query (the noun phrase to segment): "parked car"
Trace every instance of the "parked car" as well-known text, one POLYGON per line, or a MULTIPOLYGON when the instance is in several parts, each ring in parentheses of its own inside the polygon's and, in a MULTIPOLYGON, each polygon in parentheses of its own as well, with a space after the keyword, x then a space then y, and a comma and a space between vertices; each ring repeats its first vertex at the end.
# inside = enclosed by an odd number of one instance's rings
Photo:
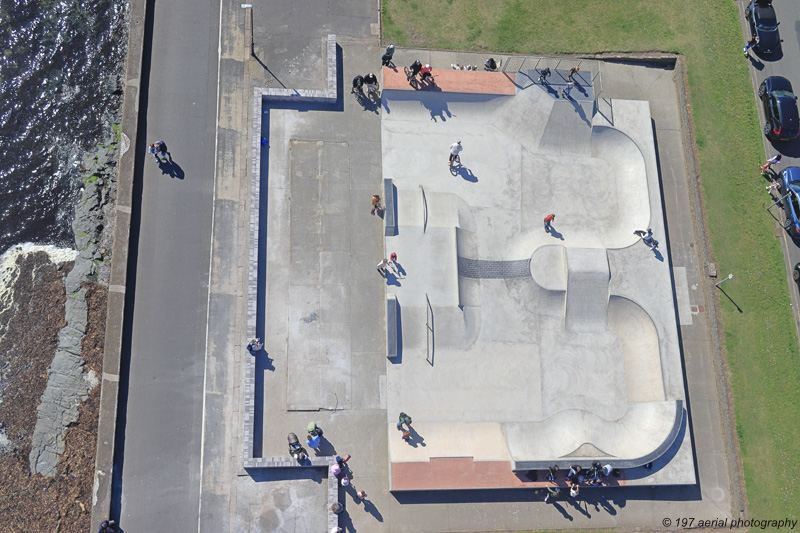
POLYGON ((798 115, 797 98, 794 93, 790 82, 785 78, 778 76, 773 76, 765 79, 759 87, 758 94, 763 104, 766 121, 763 131, 769 140, 789 140, 797 137, 800 132, 800 119, 798 115))
POLYGON ((780 42, 778 30, 779 23, 776 16, 775 11, 770 2, 758 2, 754 0, 745 8, 745 14, 752 37, 758 37, 759 41, 754 48, 766 54, 770 54, 778 50, 780 46, 780 42))
POLYGON ((784 169, 781 173, 782 190, 787 196, 783 201, 786 217, 784 227, 793 238, 800 238, 800 221, 797 216, 800 215, 800 167, 792 166, 784 169))
POLYGON ((794 266, 793 271, 793 278, 795 282, 800 283, 800 263, 796 263, 794 266))

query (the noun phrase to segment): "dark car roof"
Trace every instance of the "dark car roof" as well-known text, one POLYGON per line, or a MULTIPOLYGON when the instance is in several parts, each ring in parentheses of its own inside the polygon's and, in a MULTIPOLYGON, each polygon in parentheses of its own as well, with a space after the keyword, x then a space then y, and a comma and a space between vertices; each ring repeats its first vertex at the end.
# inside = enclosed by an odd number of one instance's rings
POLYGON ((780 76, 772 76, 764 80, 770 91, 781 89, 792 91, 792 86, 788 79, 780 76))
POLYGON ((798 115, 798 107, 795 99, 790 97, 779 97, 777 99, 780 115, 780 121, 782 129, 782 135, 795 136, 798 132, 798 127, 800 124, 800 118, 798 115))
POLYGON ((770 5, 761 5, 757 4, 754 6, 754 10, 757 19, 766 21, 772 19, 770 20, 777 24, 777 19, 774 8, 770 5))

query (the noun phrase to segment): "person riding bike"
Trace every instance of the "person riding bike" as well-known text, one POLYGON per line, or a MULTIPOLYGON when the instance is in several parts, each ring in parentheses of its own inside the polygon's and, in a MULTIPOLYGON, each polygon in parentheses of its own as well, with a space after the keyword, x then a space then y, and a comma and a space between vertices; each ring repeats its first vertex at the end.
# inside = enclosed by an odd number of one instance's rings
POLYGON ((364 76, 358 75, 354 77, 352 84, 353 86, 351 93, 359 92, 359 94, 363 94, 362 88, 364 84, 364 76))
POLYGON ((374 73, 369 73, 364 78, 364 82, 367 86, 368 90, 371 92, 375 92, 377 84, 377 78, 374 73))
POLYGON ((422 68, 422 64, 420 60, 416 60, 410 67, 406 67, 405 72, 407 76, 408 81, 411 81, 419 73, 422 68))

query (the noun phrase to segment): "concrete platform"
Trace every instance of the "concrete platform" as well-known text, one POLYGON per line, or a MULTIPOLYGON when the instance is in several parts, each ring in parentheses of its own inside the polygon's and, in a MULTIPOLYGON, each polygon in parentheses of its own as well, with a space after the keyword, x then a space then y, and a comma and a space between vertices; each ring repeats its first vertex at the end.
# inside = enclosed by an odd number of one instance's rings
POLYGON ((387 277, 386 293, 397 300, 400 351, 387 365, 387 409, 392 490, 520 487, 517 471, 600 461, 631 472, 624 483, 638 485, 690 485, 695 483, 669 265, 665 258, 664 223, 649 106, 645 101, 613 100, 614 124, 585 102, 553 96, 553 91, 536 83, 507 96, 474 91, 471 76, 503 74, 454 71, 436 81, 443 91, 409 91, 397 84, 397 74, 384 68, 382 133, 383 174, 396 188, 395 234, 385 237, 386 255, 398 254, 398 271, 387 277), (392 426, 400 410, 413 416, 415 432, 406 443, 392 426), (661 250, 650 250, 632 231, 651 227, 662 243, 661 250), (462 141, 461 165, 451 171, 445 165, 450 143, 462 141), (552 232, 544 232, 542 220, 549 213, 557 214, 552 232), (442 466, 445 459, 460 461, 457 476, 442 466), (638 468, 653 461, 653 471, 638 468))

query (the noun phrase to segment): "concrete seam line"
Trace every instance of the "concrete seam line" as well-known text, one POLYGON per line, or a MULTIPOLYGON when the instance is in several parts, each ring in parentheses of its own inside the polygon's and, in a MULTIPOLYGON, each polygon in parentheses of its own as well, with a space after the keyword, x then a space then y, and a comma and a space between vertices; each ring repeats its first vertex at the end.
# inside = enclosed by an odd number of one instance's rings
POLYGON ((127 214, 131 214, 132 210, 130 206, 117 205, 116 208, 117 211, 123 212, 127 214))
POLYGON ((105 381, 114 382, 118 382, 119 380, 119 375, 117 374, 105 373, 104 371, 102 379, 105 381))
POLYGON ((126 287, 123 285, 109 285, 108 288, 109 292, 115 292, 124 294, 126 291, 126 287))
MULTIPOLYGON (((212 207, 210 240, 207 305, 205 343, 204 357, 203 394, 201 413, 201 432, 198 493, 198 520, 197 531, 201 532, 202 518, 202 504, 204 461, 205 431, 206 425, 206 390, 208 382, 208 358, 209 354, 208 343, 210 331, 209 325, 211 310, 212 283, 214 248, 214 236, 216 208, 216 195, 218 174, 218 165, 214 165, 214 173, 212 195, 212 207)), ((221 75, 223 16, 223 2, 220 2, 219 15, 219 21, 217 70, 215 128, 215 141, 214 154, 218 154, 219 143, 220 91, 221 75)))

